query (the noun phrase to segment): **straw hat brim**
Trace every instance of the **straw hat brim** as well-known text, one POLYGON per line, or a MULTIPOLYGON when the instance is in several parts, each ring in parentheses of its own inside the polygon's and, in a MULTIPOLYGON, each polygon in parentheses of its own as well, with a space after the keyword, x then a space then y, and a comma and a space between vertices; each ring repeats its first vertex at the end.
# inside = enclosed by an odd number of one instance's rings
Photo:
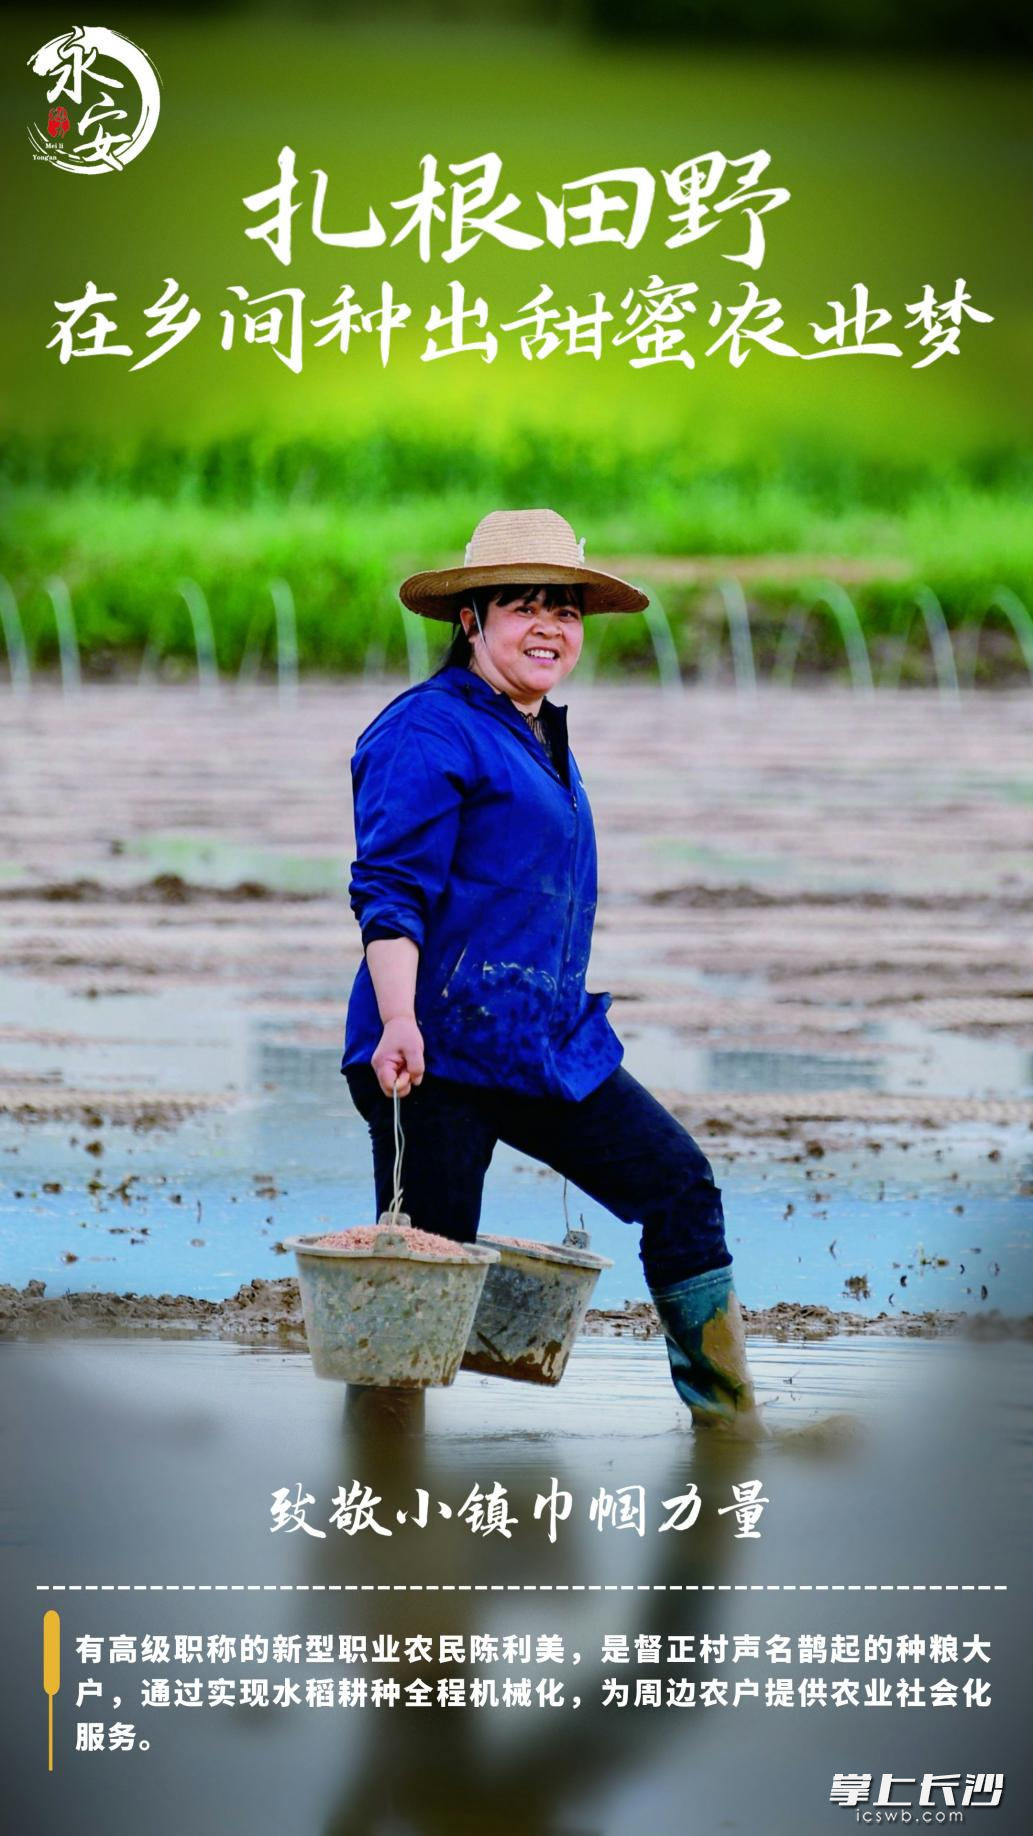
POLYGON ((407 578, 399 588, 399 596, 406 607, 421 615, 451 622, 457 615, 460 597, 471 588, 499 586, 510 583, 531 585, 574 584, 582 587, 583 613, 620 612, 641 612, 649 605, 648 596, 616 576, 579 566, 565 566, 552 562, 533 562, 529 561, 421 572, 407 578))

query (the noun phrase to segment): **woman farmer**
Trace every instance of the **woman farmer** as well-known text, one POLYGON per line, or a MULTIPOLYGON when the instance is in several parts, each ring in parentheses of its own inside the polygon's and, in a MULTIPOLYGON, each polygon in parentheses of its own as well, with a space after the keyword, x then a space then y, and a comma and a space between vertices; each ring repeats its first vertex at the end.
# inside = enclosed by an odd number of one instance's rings
POLYGON ((566 710, 547 698, 579 660, 585 615, 643 610, 647 597, 616 577, 590 569, 569 525, 552 510, 493 512, 477 526, 460 569, 414 574, 399 590, 404 605, 423 615, 455 622, 446 666, 393 701, 360 736, 352 763, 357 854, 349 887, 365 950, 351 994, 342 1069, 372 1138, 378 1212, 391 1205, 394 1158, 393 1093, 405 1098, 404 1203, 414 1227, 463 1242, 476 1237, 484 1178, 498 1140, 553 1168, 623 1220, 641 1227, 640 1260, 665 1333, 674 1385, 699 1424, 729 1423, 752 1432, 757 1420, 718 1189, 706 1158, 686 1130, 620 1065, 624 1049, 606 1017, 611 997, 585 991, 596 900, 596 853, 591 811, 567 737, 566 710))

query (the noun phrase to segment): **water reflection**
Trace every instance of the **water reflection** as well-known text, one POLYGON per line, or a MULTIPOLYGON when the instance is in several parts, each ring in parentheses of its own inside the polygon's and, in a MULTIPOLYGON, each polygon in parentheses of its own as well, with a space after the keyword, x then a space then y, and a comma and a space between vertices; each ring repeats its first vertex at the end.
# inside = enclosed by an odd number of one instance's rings
MULTIPOLYGON (((835 1454, 782 1445, 751 1454, 698 1442, 682 1429, 659 1347, 580 1344, 556 1393, 468 1377, 429 1398, 424 1436, 360 1432, 345 1418, 340 1387, 315 1382, 305 1360, 190 1344, 2 1347, 10 1657, 4 1681, 13 1762, 8 1785, 14 1827, 122 1836, 246 1829, 256 1836, 435 1836, 446 1830, 628 1836, 648 1822, 749 1829, 781 1836, 827 1832, 831 1770, 951 1771, 984 1755, 1018 1779, 1026 1740, 1016 1616, 1028 1560, 1016 1505, 1033 1478, 1030 1346, 863 1341, 757 1348, 761 1394, 786 1424, 844 1406, 865 1423, 864 1439, 835 1454), (76 1636, 144 1632, 244 1635, 332 1634, 334 1664, 276 1662, 268 1675, 300 1685, 300 1705, 191 1710, 140 1708, 140 1683, 154 1665, 101 1673, 151 1747, 148 1754, 75 1756, 76 1636), (978 1633, 992 1642, 992 1706, 975 1714, 764 1707, 765 1666, 731 1658, 734 1637, 978 1633), (305 1707, 306 1677, 424 1679, 495 1677, 557 1678, 563 1707, 439 1707, 305 1707), (41 1801, 39 1749, 45 1704, 36 1686, 42 1600, 61 1604, 68 1660, 58 1711, 59 1766, 41 1801), (431 1657, 412 1666, 340 1662, 338 1638, 428 1637, 431 1657), (518 1520, 508 1540, 435 1512, 501 1483, 518 1520), (647 1533, 594 1525, 588 1507, 597 1490, 642 1485, 647 1498, 647 1533), (335 1492, 368 1484, 390 1537, 346 1534, 327 1525, 335 1492), (741 1541, 720 1511, 742 1478, 757 1476, 769 1501, 757 1541, 741 1541), (325 1538, 270 1531, 273 1492, 301 1483, 325 1538), (636 1680, 658 1675, 696 1682, 695 1706, 633 1707, 636 1680), (39 1581, 212 1588, 210 1592, 37 1595, 39 1581), (704 1708, 700 1684, 711 1677, 759 1679, 761 1699, 704 1708), (696 1485, 704 1503, 692 1528, 660 1534, 660 1504, 696 1485), (530 1658, 468 1660, 473 1634, 530 1638, 530 1658), (532 1505, 555 1484, 574 1501, 552 1544, 532 1505), (536 1661, 537 1636, 563 1639, 564 1663, 536 1661), (605 1677, 631 1685, 628 1707, 604 1706, 605 1677), (670 1639, 694 1636, 694 1662, 670 1662, 670 1639), (1010 1593, 945 1594, 928 1589, 1002 1583, 1010 1593), (441 1660, 440 1635, 459 1637, 466 1662, 441 1660), (629 1662, 604 1654, 603 1639, 625 1635, 629 1662), (705 1635, 728 1635, 727 1656, 702 1654, 705 1635), (634 1641, 658 1637, 663 1661, 639 1655, 634 1641), (412 1522, 421 1488, 429 1502, 425 1529, 412 1522), (851 1583, 876 1593, 822 1592, 851 1583)), ((170 1673, 237 1677, 256 1666, 214 1657, 170 1673)), ((1023 1826, 1011 1810, 994 1821, 1005 1836, 1023 1826)), ((918 1671, 929 1684, 929 1666, 893 1663, 886 1675, 918 1671)))
MULTIPOLYGON (((603 1829, 603 1804, 628 1766, 629 1753, 603 1700, 603 1639, 622 1633, 632 1654, 637 1642, 655 1640, 661 1652, 675 1634, 698 1638, 716 1622, 719 1594, 658 1591, 719 1582, 734 1571, 734 1543, 727 1523, 709 1502, 690 1532, 616 1531, 607 1543, 586 1514, 586 1469, 557 1443, 549 1451, 529 1447, 514 1465, 510 1449, 493 1448, 490 1472, 520 1503, 520 1519, 508 1538, 467 1536, 456 1569, 457 1525, 432 1516, 417 1540, 377 1539, 365 1570, 376 1587, 390 1587, 408 1577, 461 1574, 468 1592, 432 1593, 419 1598, 418 1625, 436 1655, 446 1634, 468 1652, 472 1635, 523 1635, 532 1654, 540 1631, 562 1640, 568 1663, 563 1669, 521 1660, 514 1666, 429 1662, 405 1673, 427 1682, 437 1703, 439 1681, 478 1674, 492 1681, 501 1705, 507 1677, 530 1677, 531 1695, 558 1682, 563 1708, 429 1709, 412 1715, 401 1740, 395 1713, 376 1714, 324 1825, 325 1836, 379 1836, 388 1831, 444 1836, 446 1831, 555 1834, 603 1829), (551 1544, 533 1517, 534 1499, 569 1495, 579 1506, 551 1544), (635 1587, 635 1594, 583 1593, 572 1613, 570 1597, 535 1595, 528 1590, 605 1587, 635 1587), (524 1592, 502 1596, 472 1590, 508 1589, 517 1573, 524 1592), (579 1662, 558 1627, 573 1628, 579 1662)), ((345 1422, 334 1472, 373 1471, 385 1498, 426 1491, 432 1499, 463 1496, 476 1467, 444 1443, 429 1449, 417 1435, 391 1441, 356 1432, 345 1422)), ((635 1485, 643 1487, 651 1508, 697 1489, 706 1500, 732 1497, 731 1486, 756 1465, 756 1455, 737 1448, 684 1447, 676 1458, 666 1436, 634 1461, 635 1485)), ((704 1724, 676 1712, 653 1712, 635 1724, 634 1767, 648 1770, 658 1751, 676 1741, 680 1763, 687 1763, 704 1724)), ((351 1625, 402 1642, 414 1627, 414 1597, 393 1592, 361 1596, 351 1625)), ((341 1582, 351 1569, 342 1545, 329 1541, 311 1546, 308 1572, 326 1583, 341 1582)), ((636 1673, 610 1662, 620 1678, 636 1673)))

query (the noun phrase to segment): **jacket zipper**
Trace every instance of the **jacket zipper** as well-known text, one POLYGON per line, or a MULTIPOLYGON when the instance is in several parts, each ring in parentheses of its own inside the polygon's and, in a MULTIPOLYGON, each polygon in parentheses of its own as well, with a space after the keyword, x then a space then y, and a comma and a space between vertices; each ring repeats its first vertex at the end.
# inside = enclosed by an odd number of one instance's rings
POLYGON ((579 820, 576 781, 572 769, 571 774, 570 796, 574 819, 573 824, 568 878, 571 886, 571 891, 568 900, 561 959, 560 987, 557 993, 561 993, 567 976, 570 940, 574 913, 574 901, 575 867, 577 851, 579 820))
MULTIPOLYGON (((537 762, 566 790, 562 776, 552 759, 535 739, 518 714, 511 720, 506 711, 492 707, 489 711, 523 739, 537 762)), ((579 819, 579 804, 574 770, 567 765, 570 770, 569 800, 574 816, 570 854, 569 877, 573 884, 577 848, 579 819)), ((567 967, 574 910, 573 892, 568 899, 561 958, 559 995, 567 967)))
MULTIPOLYGON (((573 887, 577 850, 579 819, 579 806, 576 781, 573 768, 569 765, 569 751, 568 747, 568 769, 570 773, 569 798, 574 817, 572 832, 568 878, 573 887)), ((559 993, 569 966, 568 959, 574 912, 574 892, 568 898, 561 958, 561 977, 559 993)), ((562 776, 554 762, 530 733, 522 721, 521 726, 532 744, 534 756, 564 789, 568 788, 564 783, 562 776)))
MULTIPOLYGON (((520 723, 518 728, 503 714, 508 726, 527 740, 534 757, 564 789, 568 789, 561 774, 552 759, 535 739, 519 716, 515 717, 520 723)), ((575 819, 573 824, 568 878, 573 886, 577 849, 579 818, 579 804, 574 770, 569 766, 569 750, 568 746, 568 767, 570 771, 569 800, 575 819)), ((574 899, 572 894, 568 899, 561 958, 561 980, 568 966, 569 945, 574 913, 574 899)))

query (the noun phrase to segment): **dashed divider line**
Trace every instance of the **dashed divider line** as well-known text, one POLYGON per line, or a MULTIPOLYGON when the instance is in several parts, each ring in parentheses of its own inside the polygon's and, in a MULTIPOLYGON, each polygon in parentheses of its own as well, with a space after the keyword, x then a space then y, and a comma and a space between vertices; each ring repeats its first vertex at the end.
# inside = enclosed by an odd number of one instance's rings
POLYGON ((42 1584, 36 1584, 36 1592, 97 1593, 154 1592, 177 1593, 245 1593, 268 1592, 365 1593, 405 1592, 418 1593, 588 1593, 643 1592, 686 1593, 717 1592, 726 1593, 793 1592, 823 1593, 922 1592, 980 1593, 1008 1591, 1007 1584, 874 1583, 862 1584, 755 1583, 751 1584, 569 1583, 541 1584, 536 1583, 480 1584, 349 1583, 161 1584, 42 1584))

